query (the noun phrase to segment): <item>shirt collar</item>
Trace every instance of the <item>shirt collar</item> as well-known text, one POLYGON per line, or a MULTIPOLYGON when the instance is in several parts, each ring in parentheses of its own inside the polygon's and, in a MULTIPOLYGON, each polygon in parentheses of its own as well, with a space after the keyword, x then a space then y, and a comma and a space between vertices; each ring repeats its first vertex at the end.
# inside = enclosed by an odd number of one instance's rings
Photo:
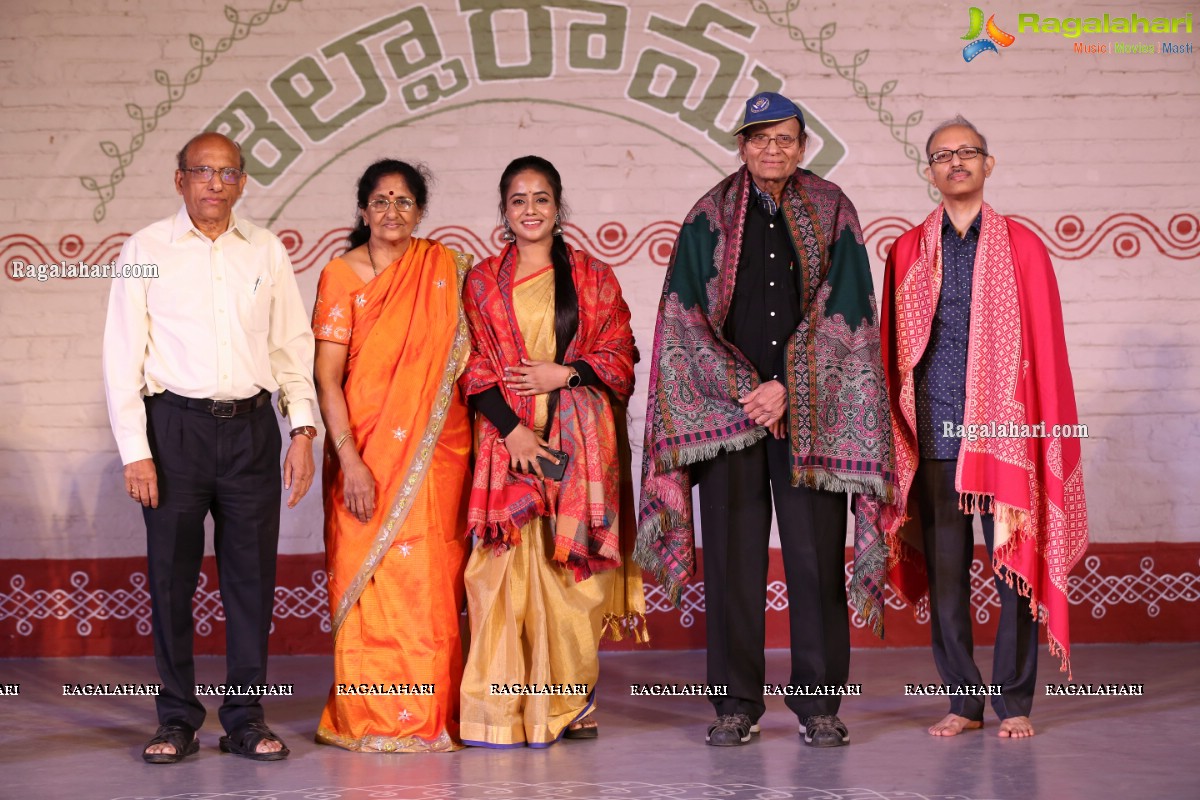
MULTIPOLYGON (((948 213, 944 208, 943 212, 942 225, 941 229, 943 234, 952 233, 957 236, 957 231, 954 227, 948 215, 948 213)), ((973 231, 977 237, 980 232, 981 228, 982 208, 968 228, 968 232, 973 231)))
POLYGON ((759 187, 755 181, 751 177, 751 185, 760 205, 769 215, 773 216, 778 210, 778 205, 770 193, 766 192, 759 187))
MULTIPOLYGON (((174 219, 171 237, 173 244, 191 234, 206 241, 212 241, 193 224, 185 204, 181 206, 174 219)), ((250 237, 244 222, 240 219, 235 211, 231 211, 230 225, 226 232, 234 231, 244 240, 249 241, 250 237)))

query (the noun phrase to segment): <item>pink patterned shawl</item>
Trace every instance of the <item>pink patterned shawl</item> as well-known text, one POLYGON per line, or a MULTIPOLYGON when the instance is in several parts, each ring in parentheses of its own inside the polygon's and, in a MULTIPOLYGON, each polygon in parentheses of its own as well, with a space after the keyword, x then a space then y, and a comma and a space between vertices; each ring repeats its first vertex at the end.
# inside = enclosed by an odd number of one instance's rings
MULTIPOLYGON (((1035 234, 984 204, 972 295, 964 425, 1045 423, 1046 437, 962 439, 956 477, 964 511, 993 511, 996 521, 994 563, 1030 602, 1032 614, 1040 607, 1046 625, 1051 653, 1060 656, 1063 670, 1069 672, 1068 573, 1087 548, 1087 522, 1078 437, 1053 435, 1055 426, 1075 425, 1078 420, 1065 342, 1058 289, 1047 250, 1035 234)), ((943 209, 941 205, 920 225, 896 240, 887 259, 882 303, 883 339, 896 458, 897 497, 881 512, 891 554, 889 581, 909 603, 923 602, 928 590, 915 504, 907 502, 918 463, 914 369, 925 351, 940 291, 942 275, 940 250, 943 209)))

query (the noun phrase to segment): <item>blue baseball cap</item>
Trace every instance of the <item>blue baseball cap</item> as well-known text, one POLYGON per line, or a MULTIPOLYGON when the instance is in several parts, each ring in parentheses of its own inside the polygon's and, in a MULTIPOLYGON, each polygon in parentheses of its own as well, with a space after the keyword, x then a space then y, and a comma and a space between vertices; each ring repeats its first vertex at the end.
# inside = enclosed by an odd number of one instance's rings
POLYGON ((800 108, 788 98, 773 92, 761 92, 750 98, 746 103, 746 108, 743 122, 733 133, 739 134, 748 127, 758 124, 780 122, 793 117, 799 121, 802 131, 805 127, 805 120, 800 108))

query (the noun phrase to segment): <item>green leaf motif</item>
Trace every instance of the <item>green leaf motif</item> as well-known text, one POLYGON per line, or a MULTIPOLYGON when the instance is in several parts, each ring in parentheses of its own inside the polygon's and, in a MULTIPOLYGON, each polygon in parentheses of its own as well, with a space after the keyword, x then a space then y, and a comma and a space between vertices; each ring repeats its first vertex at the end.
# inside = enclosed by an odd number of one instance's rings
POLYGON ((886 81, 875 93, 858 77, 858 69, 867 59, 870 50, 860 50, 853 55, 850 64, 844 64, 838 56, 826 50, 826 42, 835 35, 838 26, 834 20, 821 27, 815 44, 794 19, 801 13, 799 0, 789 0, 783 9, 769 9, 764 0, 751 0, 752 9, 777 27, 784 29, 792 40, 802 42, 807 50, 818 55, 822 64, 850 83, 855 96, 862 98, 870 110, 875 111, 878 119, 889 131, 893 139, 902 144, 906 158, 914 163, 916 176, 935 200, 934 191, 925 181, 923 173, 925 164, 921 151, 909 140, 909 131, 923 119, 920 109, 909 114, 904 124, 897 124, 894 115, 884 107, 884 99, 896 89, 898 81, 894 79, 886 81))
POLYGON ((131 133, 128 151, 123 151, 113 142, 103 141, 98 144, 104 155, 118 163, 111 171, 107 184, 88 176, 80 176, 81 187, 97 195, 98 202, 93 211, 93 219, 97 224, 105 220, 107 204, 115 198, 117 185, 126 177, 125 168, 133 162, 135 153, 143 147, 146 133, 156 130, 160 121, 186 93, 186 89, 199 81, 205 69, 215 61, 218 54, 227 51, 233 43, 245 38, 256 28, 301 0, 272 0, 267 10, 253 13, 249 23, 241 22, 242 13, 230 5, 224 6, 224 16, 232 25, 231 33, 219 40, 215 50, 207 50, 202 37, 195 34, 188 34, 189 46, 199 54, 199 63, 188 70, 181 84, 174 83, 166 70, 155 69, 152 74, 155 83, 165 88, 167 97, 155 104, 153 116, 149 118, 142 107, 133 103, 126 104, 125 109, 129 117, 139 123, 138 130, 131 133))

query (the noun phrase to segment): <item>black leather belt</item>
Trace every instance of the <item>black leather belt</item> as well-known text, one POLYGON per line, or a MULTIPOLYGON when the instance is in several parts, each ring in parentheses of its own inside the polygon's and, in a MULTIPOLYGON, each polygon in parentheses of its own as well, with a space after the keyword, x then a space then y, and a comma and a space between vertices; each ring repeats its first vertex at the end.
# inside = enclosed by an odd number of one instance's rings
POLYGON ((264 389, 259 394, 247 399, 224 401, 189 398, 178 395, 169 391, 165 391, 151 397, 173 405, 189 409, 203 411, 220 418, 230 418, 254 411, 270 403, 271 394, 264 389))

